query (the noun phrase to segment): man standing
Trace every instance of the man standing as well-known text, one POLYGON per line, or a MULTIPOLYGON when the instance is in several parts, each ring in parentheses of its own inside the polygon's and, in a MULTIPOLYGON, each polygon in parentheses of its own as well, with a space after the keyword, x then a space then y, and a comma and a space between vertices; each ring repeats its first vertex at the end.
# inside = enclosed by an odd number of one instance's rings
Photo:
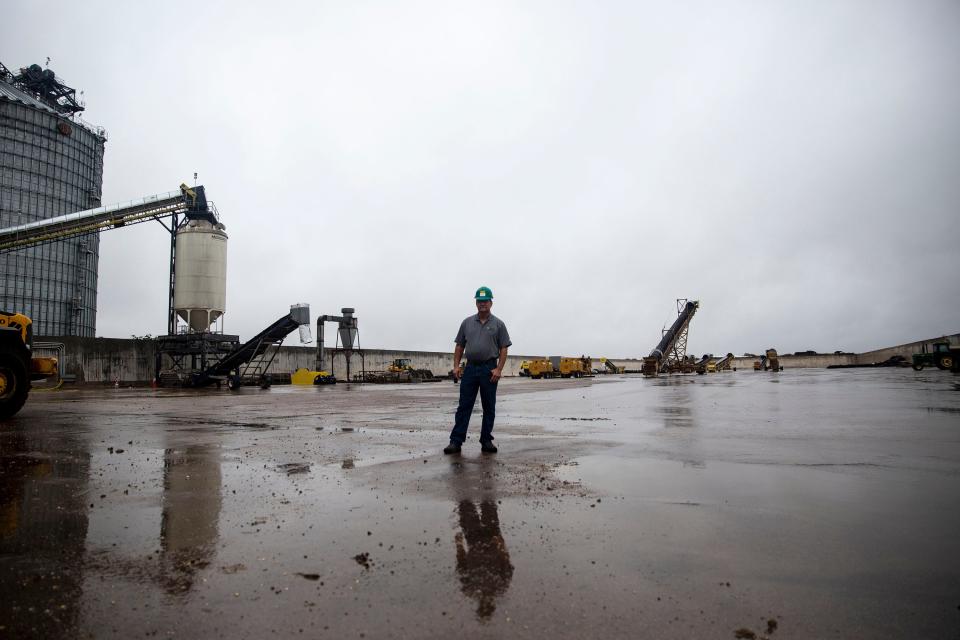
POLYGON ((492 432, 494 423, 497 385, 507 358, 508 348, 512 344, 505 324, 490 312, 492 305, 492 291, 487 287, 480 287, 475 294, 477 314, 466 318, 462 323, 455 339, 456 344, 453 365, 453 373, 455 380, 460 377, 459 367, 462 357, 466 355, 467 361, 460 383, 459 405, 455 417, 455 423, 450 436, 450 443, 444 450, 445 455, 460 453, 462 444, 465 440, 470 418, 479 391, 483 412, 480 440, 482 453, 497 453, 492 432))

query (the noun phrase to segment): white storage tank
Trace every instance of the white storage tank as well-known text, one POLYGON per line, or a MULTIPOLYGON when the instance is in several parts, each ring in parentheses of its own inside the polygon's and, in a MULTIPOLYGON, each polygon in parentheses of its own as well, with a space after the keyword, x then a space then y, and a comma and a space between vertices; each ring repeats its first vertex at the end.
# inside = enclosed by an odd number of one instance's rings
POLYGON ((227 235, 222 224, 213 224, 205 220, 198 219, 189 221, 178 229, 176 236, 174 308, 179 318, 183 320, 192 332, 205 332, 225 312, 226 285, 227 235))

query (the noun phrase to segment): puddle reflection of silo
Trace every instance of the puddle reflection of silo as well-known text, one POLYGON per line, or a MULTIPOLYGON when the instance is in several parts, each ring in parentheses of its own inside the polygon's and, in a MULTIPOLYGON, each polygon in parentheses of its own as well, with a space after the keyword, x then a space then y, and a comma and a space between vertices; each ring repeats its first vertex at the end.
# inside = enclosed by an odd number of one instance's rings
POLYGON ((494 473, 495 461, 486 457, 477 462, 454 461, 451 471, 452 486, 460 530, 455 535, 456 559, 456 569, 463 594, 477 602, 476 617, 482 621, 490 619, 496 608, 496 600, 504 595, 510 586, 514 570, 500 526, 494 473))
POLYGON ((164 489, 161 525, 161 547, 164 562, 163 581, 168 593, 183 593, 191 588, 197 571, 211 563, 218 537, 218 525, 222 503, 221 484, 220 451, 214 446, 203 444, 165 450, 164 465, 164 489))

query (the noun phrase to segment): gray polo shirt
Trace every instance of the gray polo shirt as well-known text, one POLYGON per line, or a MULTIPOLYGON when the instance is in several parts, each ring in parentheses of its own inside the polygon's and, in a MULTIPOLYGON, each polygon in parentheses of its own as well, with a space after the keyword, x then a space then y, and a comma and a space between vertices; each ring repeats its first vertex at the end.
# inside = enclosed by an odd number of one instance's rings
POLYGON ((464 355, 468 361, 483 361, 498 357, 500 348, 508 347, 512 344, 505 324, 498 318, 491 314, 485 323, 481 323, 477 313, 463 320, 455 339, 456 344, 464 347, 464 355))

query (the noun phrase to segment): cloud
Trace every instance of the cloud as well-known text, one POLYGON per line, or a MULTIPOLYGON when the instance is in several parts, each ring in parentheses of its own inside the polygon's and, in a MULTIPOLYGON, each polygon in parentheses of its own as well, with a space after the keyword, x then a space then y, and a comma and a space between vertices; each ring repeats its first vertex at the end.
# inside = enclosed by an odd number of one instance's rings
MULTIPOLYGON (((960 8, 953 2, 877 3, 863 0, 816 5, 736 3, 672 6, 650 3, 573 4, 337 3, 186 5, 111 7, 111 38, 89 38, 96 9, 65 4, 49 31, 20 30, 5 37, 4 63, 26 64, 50 55, 57 73, 87 92, 88 118, 109 128, 103 201, 117 201, 176 188, 196 170, 219 207, 230 236, 226 330, 249 337, 298 302, 310 302, 315 315, 356 306, 364 346, 448 350, 458 321, 472 311, 471 294, 482 283, 495 289, 495 312, 508 322, 518 354, 646 355, 674 316, 678 296, 702 300, 690 331, 692 352, 867 349, 958 330, 958 255, 953 231, 960 192, 960 88, 960 8)), ((168 238, 158 224, 103 234, 98 333, 114 337, 165 329, 168 238)), ((20 3, 13 23, 36 24, 43 8, 20 3)))

